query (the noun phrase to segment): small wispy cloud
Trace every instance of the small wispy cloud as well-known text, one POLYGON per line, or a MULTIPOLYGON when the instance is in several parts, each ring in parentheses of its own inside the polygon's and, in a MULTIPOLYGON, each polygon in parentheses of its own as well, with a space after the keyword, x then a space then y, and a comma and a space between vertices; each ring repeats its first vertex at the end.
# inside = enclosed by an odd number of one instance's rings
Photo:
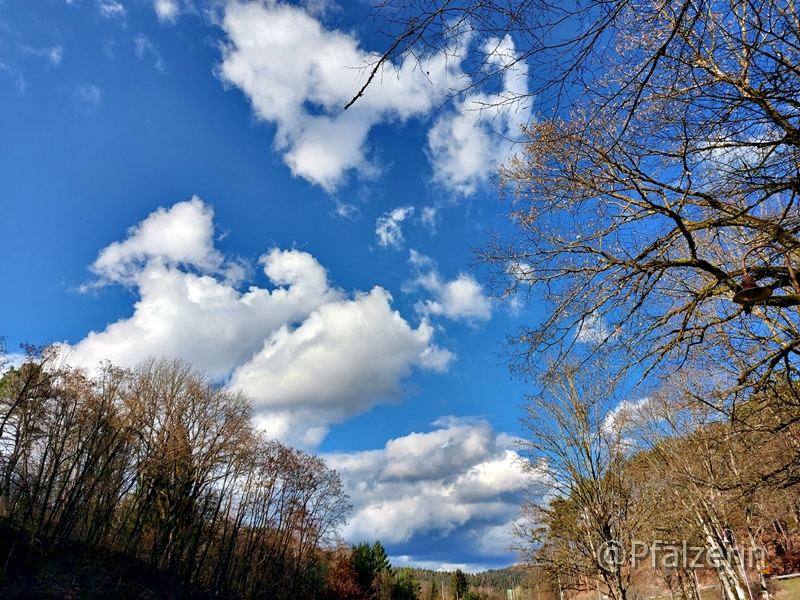
POLYGON ((63 48, 59 45, 58 45, 51 48, 48 53, 48 58, 50 59, 54 66, 58 66, 62 59, 63 53, 63 48))
POLYGON ((142 34, 136 36, 134 41, 135 45, 135 54, 141 61, 147 53, 152 54, 155 58, 154 66, 159 72, 164 73, 166 72, 163 60, 160 53, 146 35, 142 34))
POLYGON ((405 219, 413 215, 415 209, 411 206, 406 207, 399 207, 385 214, 377 219, 376 224, 376 235, 378 239, 378 244, 385 248, 391 246, 397 249, 401 248, 404 238, 402 233, 401 224, 405 219))
POLYGON ((8 68, 4 65, 0 65, 0 69, 1 68, 9 73, 13 78, 13 84, 21 95, 25 95, 28 85, 26 79, 22 73, 12 68, 8 68))
POLYGON ((123 5, 115 0, 99 0, 98 5, 98 9, 101 15, 102 16, 109 19, 114 18, 124 18, 126 15, 126 10, 123 5))
POLYGON ((599 344, 616 337, 617 332, 610 329, 604 319, 596 313, 591 313, 582 319, 578 326, 575 338, 576 342, 592 344, 599 344))
POLYGON ((482 287, 471 274, 461 273, 453 280, 444 280, 436 268, 434 260, 411 249, 409 261, 417 271, 417 277, 403 285, 403 290, 409 292, 421 288, 432 295, 433 299, 417 302, 415 308, 419 314, 425 317, 436 315, 473 324, 477 321, 486 321, 491 319, 493 306, 490 300, 484 295, 482 287))
POLYGON ((72 94, 77 108, 83 112, 89 113, 98 108, 102 101, 102 90, 96 85, 89 83, 83 83, 75 87, 72 94))
POLYGON ((439 219, 438 211, 436 207, 424 207, 421 212, 420 220, 422 224, 426 226, 430 229, 432 234, 436 234, 436 226, 439 219))
POLYGON ((20 50, 25 54, 29 54, 43 58, 50 62, 55 68, 59 65, 63 57, 63 48, 59 43, 51 47, 42 47, 40 48, 28 46, 20 46, 20 50))
POLYGON ((180 10, 176 0, 153 0, 154 9, 160 21, 163 22, 174 23, 176 20, 180 10))

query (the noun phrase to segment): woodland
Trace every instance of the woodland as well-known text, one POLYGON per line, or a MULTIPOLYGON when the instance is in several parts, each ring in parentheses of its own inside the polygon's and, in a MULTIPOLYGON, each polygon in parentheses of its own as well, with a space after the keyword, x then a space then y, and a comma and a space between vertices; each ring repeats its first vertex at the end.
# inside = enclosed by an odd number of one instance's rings
MULTIPOLYGON (((800 265, 800 11, 794 0, 594 0, 554 3, 537 0, 385 0, 374 10, 375 26, 386 34, 386 52, 363 66, 365 87, 394 65, 444 52, 465 70, 470 88, 505 90, 497 106, 476 106, 475 110, 530 109, 522 118, 522 142, 499 172, 498 189, 511 226, 475 252, 496 297, 518 307, 543 306, 542 318, 509 335, 506 355, 513 374, 532 384, 523 408, 523 435, 518 447, 531 480, 516 526, 515 544, 525 571, 522 598, 635 600, 646 597, 740 600, 766 599, 777 592, 773 577, 800 571, 800 289, 793 265, 800 265), (524 92, 502 87, 505 77, 526 77, 524 92), (684 547, 704 550, 700 567, 690 565, 684 547), (661 548, 639 565, 634 548, 661 548)), ((210 381, 183 362, 153 359, 128 370, 108 365, 92 376, 63 365, 56 349, 31 349, 21 365, 4 364, 0 390, 0 595, 15 597, 176 597, 273 598, 396 598, 486 595, 467 577, 391 568, 380 544, 342 545, 335 536, 350 507, 339 477, 318 458, 265 437, 252 426, 249 400, 210 381)), ((451 101, 458 102, 469 89, 453 89, 451 101)))
POLYGON ((527 459, 531 485, 517 525, 517 548, 546 594, 621 599, 666 596, 697 600, 708 585, 724 600, 753 600, 774 593, 768 576, 797 571, 800 457, 799 286, 795 270, 800 254, 800 11, 794 0, 590 0, 583 2, 476 0, 385 0, 373 13, 387 39, 386 52, 364 67, 368 80, 397 62, 444 52, 470 76, 452 90, 451 102, 460 103, 477 89, 492 89, 498 101, 471 105, 473 111, 517 111, 522 122, 520 144, 499 171, 497 183, 511 226, 476 251, 476 265, 486 271, 496 298, 543 314, 507 337, 506 358, 513 374, 530 383, 534 390, 525 401, 520 451, 527 459), (699 547, 712 559, 693 569, 677 551, 673 562, 636 569, 633 549, 658 544, 674 548, 699 547), (748 548, 765 548, 762 558, 748 561, 748 548))
POLYGON ((107 364, 92 376, 65 363, 59 349, 26 347, 26 358, 14 366, 4 349, 0 393, 0 598, 153 598, 269 598, 337 600, 420 600, 425 587, 426 598, 474 598, 504 597, 506 585, 520 584, 521 572, 501 571, 478 575, 443 572, 433 572, 392 566, 380 541, 348 545, 337 536, 351 508, 339 477, 322 459, 269 438, 253 424, 253 408, 247 396, 231 392, 180 360, 150 359, 129 370, 107 364))

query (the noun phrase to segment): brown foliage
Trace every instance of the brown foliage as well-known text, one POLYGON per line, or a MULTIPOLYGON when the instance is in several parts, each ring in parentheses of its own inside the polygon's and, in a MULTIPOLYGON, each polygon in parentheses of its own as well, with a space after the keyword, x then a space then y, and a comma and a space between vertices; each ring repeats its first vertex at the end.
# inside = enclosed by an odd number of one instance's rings
POLYGON ((357 581, 357 576, 349 552, 344 549, 339 549, 332 557, 328 567, 327 582, 328 598, 331 600, 364 600, 364 595, 357 581))
MULTIPOLYGON (((71 543, 92 551, 102 547, 136 561, 175 582, 189 595, 197 591, 239 598, 302 596, 318 585, 317 574, 323 567, 320 554, 350 508, 338 477, 321 459, 268 439, 253 426, 250 400, 213 383, 182 361, 149 360, 129 371, 106 365, 92 378, 63 364, 56 349, 32 350, 25 363, 2 374, 0 389, 0 518, 32 543, 55 549, 71 543)), ((15 543, 0 558, 0 564, 14 564, 15 543)))

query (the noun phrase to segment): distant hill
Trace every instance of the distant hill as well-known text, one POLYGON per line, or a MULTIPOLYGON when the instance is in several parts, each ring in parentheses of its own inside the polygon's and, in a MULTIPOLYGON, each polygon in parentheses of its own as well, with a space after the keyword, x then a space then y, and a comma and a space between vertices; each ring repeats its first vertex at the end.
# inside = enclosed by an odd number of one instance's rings
MULTIPOLYGON (((495 569, 473 574, 465 574, 471 588, 505 590, 522 586, 527 574, 525 569, 521 567, 509 567, 501 569, 495 569)), ((423 583, 434 582, 438 585, 444 584, 448 588, 454 571, 434 571, 429 569, 413 568, 417 580, 423 583)))

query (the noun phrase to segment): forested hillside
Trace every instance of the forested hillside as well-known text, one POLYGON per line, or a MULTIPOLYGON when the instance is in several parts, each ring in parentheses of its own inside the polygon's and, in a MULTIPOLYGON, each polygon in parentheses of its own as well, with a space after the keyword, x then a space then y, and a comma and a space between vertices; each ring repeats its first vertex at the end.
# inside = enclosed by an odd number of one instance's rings
MULTIPOLYGON (((474 574, 464 573, 469 587, 500 590, 505 595, 507 590, 523 585, 526 577, 526 570, 520 567, 515 568, 493 569, 474 574)), ((453 571, 436 571, 428 569, 414 568, 414 575, 421 582, 434 582, 438 585, 443 584, 448 588, 452 580, 453 571)))
POLYGON ((56 349, 29 349, 27 358, 18 366, 3 369, 0 390, 0 597, 219 597, 234 598, 318 596, 326 592, 326 567, 334 534, 350 508, 339 478, 321 459, 268 438, 252 425, 250 401, 245 396, 227 391, 181 361, 149 360, 130 370, 107 365, 93 376, 68 367, 56 349))
MULTIPOLYGON (((27 348, 27 356, 14 366, 3 350, 0 389, 0 598, 282 598, 342 600, 419 600, 425 593, 450 597, 454 573, 392 567, 381 542, 347 545, 335 537, 350 508, 338 475, 319 458, 270 439, 253 425, 251 403, 246 396, 226 390, 183 361, 150 359, 129 370, 106 364, 94 375, 68 366, 57 348, 27 348)), ((481 597, 505 595, 506 588, 519 586, 524 576, 521 570, 503 569, 473 575, 460 573, 465 592, 481 597)))

